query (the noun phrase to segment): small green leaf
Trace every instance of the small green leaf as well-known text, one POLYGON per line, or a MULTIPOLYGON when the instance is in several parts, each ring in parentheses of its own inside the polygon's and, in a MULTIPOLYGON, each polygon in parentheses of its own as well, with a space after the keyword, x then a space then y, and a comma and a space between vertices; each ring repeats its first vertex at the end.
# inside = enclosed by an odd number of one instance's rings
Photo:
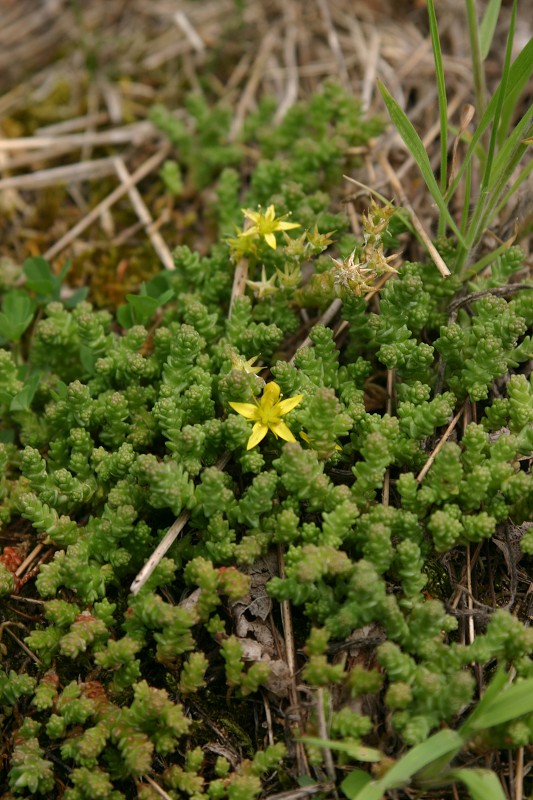
POLYGON ((354 800, 362 789, 370 782, 371 776, 363 770, 360 769, 356 769, 347 775, 340 785, 340 788, 349 800, 354 800))
POLYGON ((117 320, 122 327, 128 329, 132 327, 135 323, 133 316, 133 312, 132 307, 128 304, 123 304, 117 308, 116 315, 117 320))
POLYGON ((490 770, 480 769, 465 769, 451 770, 446 777, 462 782, 467 788, 472 800, 505 800, 505 795, 499 780, 496 774, 490 770))
POLYGON ((29 410, 34 396, 40 381, 40 377, 39 373, 34 373, 27 381, 23 389, 12 398, 10 405, 10 411, 25 411, 29 410))
POLYGON ((5 295, 2 310, 0 314, 0 335, 4 337, 9 341, 19 341, 22 335, 32 321, 35 308, 35 304, 24 291, 12 291, 5 295))
POLYGON ((83 287, 76 291, 69 297, 64 301, 64 307, 71 309, 75 307, 87 297, 89 291, 89 287, 83 287))
POLYGON ((89 346, 82 345, 80 348, 80 361, 82 365, 86 371, 89 375, 93 375, 95 370, 95 366, 97 359, 97 357, 89 346))
POLYGON ((414 775, 429 765, 449 755, 450 760, 459 751, 463 744, 463 738, 457 732, 447 729, 438 732, 430 737, 424 742, 412 748, 378 781, 371 781, 356 795, 356 800, 381 800, 386 790, 398 788, 408 783, 414 775))
POLYGON ((421 139, 407 116, 383 84, 378 80, 378 86, 392 121, 404 141, 409 152, 416 162, 421 172, 427 187, 445 220, 456 236, 460 244, 464 246, 464 240, 448 209, 447 205, 438 185, 427 153, 421 139))
POLYGON ((484 730, 520 717, 533 712, 533 677, 505 688, 483 705, 481 712, 467 721, 464 727, 474 731, 484 730))
POLYGON ((367 762, 377 762, 381 760, 382 756, 380 751, 360 744, 354 740, 346 739, 339 741, 326 740, 316 737, 302 737, 301 741, 306 744, 338 751, 343 752, 355 759, 355 760, 367 762))
POLYGON ((132 310, 132 316, 136 324, 147 325, 160 304, 157 299, 143 295, 138 295, 128 294, 126 298, 132 310))
POLYGON ((297 778, 297 782, 300 787, 306 787, 313 786, 317 785, 316 781, 311 776, 307 775, 302 775, 297 778))
POLYGON ((52 271, 49 263, 41 255, 24 260, 23 269, 27 279, 27 286, 38 294, 45 296, 54 296, 56 292, 57 279, 52 271))
POLYGON ((481 55, 482 61, 486 60, 492 43, 493 37, 500 11, 501 5, 501 0, 490 0, 487 8, 479 27, 479 32, 481 55))
POLYGON ((166 304, 174 295, 174 291, 169 289, 156 296, 147 293, 155 288, 154 287, 144 283, 139 294, 128 294, 126 298, 128 302, 127 306, 121 306, 117 312, 117 320, 125 327, 130 327, 135 324, 148 325, 156 310, 166 304))

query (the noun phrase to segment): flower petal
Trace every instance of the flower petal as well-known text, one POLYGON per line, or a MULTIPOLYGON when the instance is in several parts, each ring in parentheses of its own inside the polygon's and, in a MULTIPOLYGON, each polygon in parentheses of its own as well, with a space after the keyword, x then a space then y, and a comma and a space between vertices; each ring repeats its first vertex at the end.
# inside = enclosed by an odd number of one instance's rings
POLYGON ((251 209, 241 209, 241 210, 245 217, 251 220, 255 223, 257 223, 262 215, 260 213, 251 209))
POLYGON ((276 230, 287 230, 297 228, 301 226, 297 223, 292 223, 284 221, 278 221, 276 224, 276 230))
POLYGON ((270 430, 277 436, 287 441, 294 442, 296 440, 293 434, 287 425, 282 421, 278 421, 280 422, 270 424, 270 430))
POLYGON ((262 397, 260 401, 260 407, 263 412, 270 412, 274 406, 278 403, 280 396, 280 386, 274 381, 272 381, 265 386, 262 397))
POLYGON ((257 225, 253 225, 244 231, 238 233, 239 238, 241 238, 253 236, 258 234, 258 229, 257 225))
POLYGON ((269 205, 266 211, 264 216, 266 220, 271 221, 275 220, 275 206, 271 204, 272 205, 269 205))
POLYGON ((233 402, 229 402, 229 405, 238 413, 247 419, 252 420, 257 420, 259 417, 259 409, 256 405, 247 403, 233 402))
POLYGON ((294 408, 300 403, 304 396, 303 393, 295 396, 281 401, 278 405, 276 409, 280 416, 286 414, 294 408))
POLYGON ((273 233, 264 233, 264 238, 266 242, 271 248, 275 250, 277 248, 277 244, 276 239, 273 233))
POLYGON ((257 445, 263 440, 266 435, 268 431, 268 426, 260 422, 256 422, 253 427, 251 436, 249 438, 247 445, 247 450, 251 449, 257 445))

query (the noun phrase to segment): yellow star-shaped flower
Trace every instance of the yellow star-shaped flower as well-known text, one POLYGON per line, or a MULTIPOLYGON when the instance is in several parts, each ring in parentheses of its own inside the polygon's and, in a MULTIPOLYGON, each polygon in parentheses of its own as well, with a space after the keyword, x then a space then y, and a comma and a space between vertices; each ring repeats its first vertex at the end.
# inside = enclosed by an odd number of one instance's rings
POLYGON ((263 367, 254 367, 253 365, 260 356, 255 356, 247 360, 239 354, 231 351, 230 356, 233 370, 243 371, 249 374, 257 374, 262 371, 263 367))
POLYGON ((265 267, 263 264, 261 275, 261 281, 246 280, 246 285, 252 289, 256 297, 260 299, 276 293, 279 289, 276 285, 276 274, 273 275, 267 280, 265 267))
POLYGON ((251 209, 242 209, 243 215, 254 223, 244 231, 238 234, 240 238, 249 237, 257 238, 261 236, 272 249, 276 249, 277 245, 276 239, 274 233, 277 231, 282 231, 297 228, 301 225, 284 221, 284 216, 276 218, 274 205, 270 205, 264 214, 259 211, 255 211, 251 209))
POLYGON ((275 436, 291 442, 296 441, 294 436, 286 424, 280 418, 289 412, 299 404, 305 395, 301 394, 280 401, 280 386, 272 380, 267 384, 259 401, 255 400, 254 404, 248 403, 230 402, 229 405, 238 413, 247 419, 255 421, 252 432, 247 444, 248 451, 260 443, 269 431, 273 432, 275 436))

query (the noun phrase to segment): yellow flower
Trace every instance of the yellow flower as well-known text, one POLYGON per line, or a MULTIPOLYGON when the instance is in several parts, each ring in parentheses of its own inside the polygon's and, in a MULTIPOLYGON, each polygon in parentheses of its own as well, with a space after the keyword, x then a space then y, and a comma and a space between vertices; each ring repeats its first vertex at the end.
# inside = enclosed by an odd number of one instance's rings
POLYGON ((263 367, 254 367, 253 365, 260 356, 256 356, 246 360, 241 355, 231 351, 230 356, 232 364, 232 369, 255 375, 262 371, 263 367))
POLYGON ((247 450, 251 449, 261 442, 270 429, 275 436, 291 442, 295 441, 295 437, 286 424, 280 418, 289 412, 299 404, 305 395, 301 394, 280 401, 280 386, 273 381, 267 384, 259 401, 255 400, 254 404, 248 403, 230 402, 229 405, 238 413, 247 419, 255 421, 252 432, 247 444, 247 450))
POLYGON ((259 211, 254 211, 250 209, 242 209, 243 215, 254 223, 244 231, 238 234, 240 238, 249 237, 262 237, 265 241, 272 249, 276 249, 277 245, 276 239, 274 235, 275 231, 282 231, 300 227, 298 223, 292 223, 284 221, 284 216, 276 218, 274 205, 270 205, 264 214, 259 211))
POLYGON ((274 294, 278 291, 278 287, 276 285, 276 274, 273 275, 267 280, 265 266, 262 266, 261 281, 246 280, 246 285, 250 287, 254 292, 255 296, 261 299, 270 295, 274 294))

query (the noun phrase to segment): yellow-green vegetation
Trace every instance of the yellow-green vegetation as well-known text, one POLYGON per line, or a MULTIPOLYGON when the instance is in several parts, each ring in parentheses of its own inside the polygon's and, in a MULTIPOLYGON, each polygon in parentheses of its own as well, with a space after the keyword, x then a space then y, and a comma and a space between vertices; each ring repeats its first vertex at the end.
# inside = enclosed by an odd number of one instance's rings
MULTIPOLYGON (((519 104, 533 69, 533 39, 512 57, 517 4, 513 5, 500 85, 486 98, 480 77, 500 4, 492 3, 479 27, 466 0, 471 30, 478 111, 474 132, 448 130, 445 77, 433 1, 428 7, 441 113, 441 163, 438 177, 414 127, 386 87, 381 87, 387 108, 419 167, 437 210, 434 242, 410 260, 421 226, 413 213, 371 191, 359 213, 339 206, 342 179, 385 126, 339 84, 329 80, 277 118, 275 102, 264 96, 235 133, 231 109, 199 91, 189 93, 178 109, 154 102, 149 118, 165 136, 167 156, 147 191, 152 209, 167 210, 160 228, 164 239, 174 223, 180 231, 169 268, 162 270, 146 240, 92 242, 58 265, 37 251, 35 236, 24 258, 1 261, 0 369, 0 594, 2 598, 0 704, 6 759, 5 798, 245 800, 273 796, 381 800, 405 789, 422 800, 460 789, 474 800, 504 800, 500 774, 487 766, 503 752, 522 759, 533 743, 533 633, 526 623, 527 567, 533 554, 533 338, 533 281, 515 236, 488 246, 484 232, 532 169, 527 156, 533 113, 519 104), (464 157, 447 175, 451 138, 457 133, 464 157), (31 551, 36 567, 25 575, 23 561, 31 551)), ((47 228, 69 196, 52 191, 47 228)), ((88 37, 83 47, 88 66, 98 55, 88 37)), ((134 214, 126 205, 117 218, 133 226, 134 214)), ((106 181, 96 188, 95 204, 107 193, 106 181)))

